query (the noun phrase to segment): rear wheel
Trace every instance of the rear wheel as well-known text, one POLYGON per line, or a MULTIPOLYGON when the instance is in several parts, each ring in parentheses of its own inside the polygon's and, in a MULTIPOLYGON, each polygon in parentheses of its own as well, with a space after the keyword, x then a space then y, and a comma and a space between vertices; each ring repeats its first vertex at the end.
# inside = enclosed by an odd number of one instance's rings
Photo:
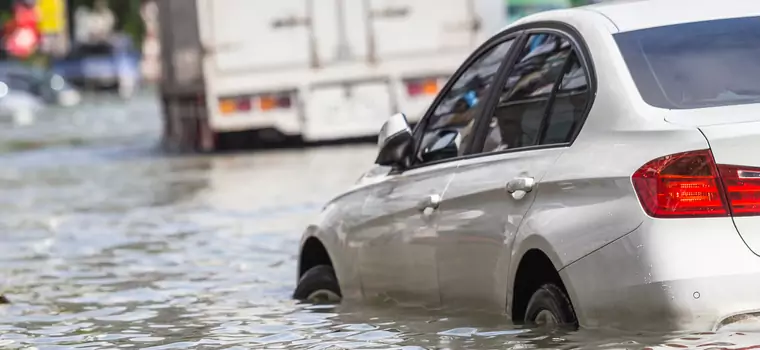
POLYGON ((218 144, 218 134, 211 127, 208 118, 200 118, 197 120, 198 124, 198 132, 196 148, 202 152, 212 152, 217 150, 218 144))
POLYGON ((525 316, 525 324, 548 328, 565 327, 577 327, 577 322, 575 314, 570 301, 563 289, 551 283, 543 285, 535 291, 528 303, 525 316))
POLYGON ((306 271, 301 277, 293 294, 293 298, 297 300, 313 303, 336 303, 340 301, 342 297, 339 286, 338 281, 333 268, 328 265, 318 265, 306 271))

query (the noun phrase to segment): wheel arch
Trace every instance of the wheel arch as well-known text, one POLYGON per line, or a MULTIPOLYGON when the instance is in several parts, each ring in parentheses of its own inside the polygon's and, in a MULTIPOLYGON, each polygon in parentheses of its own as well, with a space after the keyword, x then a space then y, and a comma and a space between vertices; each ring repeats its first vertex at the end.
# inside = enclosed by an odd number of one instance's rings
POLYGON ((315 235, 309 235, 304 238, 299 252, 298 261, 298 276, 299 278, 307 271, 311 268, 318 265, 328 265, 335 268, 332 258, 325 243, 315 235))
POLYGON ((521 322, 524 317, 528 302, 533 293, 543 284, 549 282, 557 283, 560 288, 565 292, 573 304, 573 294, 568 290, 568 286, 560 272, 563 266, 559 257, 546 239, 537 235, 533 235, 523 240, 512 256, 518 257, 510 267, 510 277, 507 282, 507 314, 512 318, 513 322, 521 322))

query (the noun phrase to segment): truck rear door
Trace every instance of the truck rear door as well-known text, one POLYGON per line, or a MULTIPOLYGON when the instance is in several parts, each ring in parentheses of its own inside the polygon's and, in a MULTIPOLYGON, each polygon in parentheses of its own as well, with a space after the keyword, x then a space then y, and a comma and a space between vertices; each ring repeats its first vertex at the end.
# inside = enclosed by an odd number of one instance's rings
POLYGON ((309 22, 310 18, 309 0, 284 0, 270 1, 248 0, 208 0, 204 2, 206 8, 200 11, 208 11, 207 17, 209 21, 207 37, 209 41, 207 45, 213 56, 216 70, 220 72, 228 71, 286 69, 307 67, 312 63, 309 22))
POLYGON ((368 0, 369 6, 368 12, 370 36, 374 43, 370 46, 376 60, 382 61, 404 56, 433 54, 446 51, 469 49, 477 38, 477 26, 479 22, 476 12, 474 0, 449 0, 444 3, 439 0, 368 0))

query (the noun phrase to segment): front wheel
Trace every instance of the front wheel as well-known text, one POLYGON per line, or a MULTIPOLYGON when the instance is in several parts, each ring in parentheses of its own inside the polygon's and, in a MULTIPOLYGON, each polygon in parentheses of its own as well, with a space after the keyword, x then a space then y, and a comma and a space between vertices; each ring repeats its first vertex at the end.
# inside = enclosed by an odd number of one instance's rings
POLYGON ((297 300, 313 303, 335 303, 340 301, 342 297, 336 275, 333 268, 328 265, 318 265, 306 271, 301 277, 293 294, 293 298, 297 300))
POLYGON ((569 299, 563 289, 553 284, 549 283, 542 286, 534 293, 528 303, 525 316, 525 322, 530 325, 549 328, 562 327, 577 328, 577 320, 573 308, 569 299))

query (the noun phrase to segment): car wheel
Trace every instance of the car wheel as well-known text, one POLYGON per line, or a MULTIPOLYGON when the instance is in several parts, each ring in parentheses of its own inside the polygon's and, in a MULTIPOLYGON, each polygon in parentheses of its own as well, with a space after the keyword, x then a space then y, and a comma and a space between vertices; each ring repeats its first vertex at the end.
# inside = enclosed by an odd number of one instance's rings
POLYGON ((525 320, 526 324, 549 328, 562 327, 577 327, 577 322, 576 317, 569 299, 565 292, 560 288, 553 284, 545 284, 534 293, 528 303, 525 316, 525 320))
POLYGON ((293 294, 293 299, 314 303, 332 303, 339 302, 342 297, 339 286, 338 281, 333 268, 328 265, 318 265, 310 269, 302 275, 293 294))

